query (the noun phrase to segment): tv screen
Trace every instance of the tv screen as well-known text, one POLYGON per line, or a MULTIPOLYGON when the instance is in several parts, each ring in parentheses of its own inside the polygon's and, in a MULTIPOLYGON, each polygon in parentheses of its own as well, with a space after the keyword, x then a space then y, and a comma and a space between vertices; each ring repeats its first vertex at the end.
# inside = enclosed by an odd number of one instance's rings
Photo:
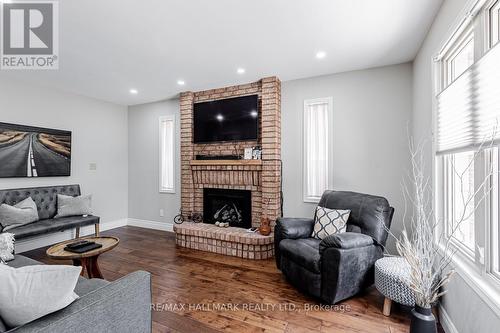
POLYGON ((233 141, 256 140, 258 136, 258 95, 250 95, 241 97, 198 103, 194 103, 194 143, 203 143, 219 141, 233 141))

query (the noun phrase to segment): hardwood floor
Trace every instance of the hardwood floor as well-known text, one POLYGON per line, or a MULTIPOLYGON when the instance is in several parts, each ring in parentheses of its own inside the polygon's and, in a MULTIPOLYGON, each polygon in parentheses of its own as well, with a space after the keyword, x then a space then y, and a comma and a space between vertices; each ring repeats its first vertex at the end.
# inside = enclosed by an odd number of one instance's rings
MULTIPOLYGON (((409 332, 409 309, 394 304, 390 318, 382 315, 383 297, 372 287, 366 293, 342 303, 335 309, 315 309, 310 307, 320 305, 316 301, 297 292, 284 278, 275 265, 274 260, 248 260, 176 247, 173 233, 127 226, 101 233, 119 237, 121 241, 117 247, 99 257, 101 271, 107 280, 114 280, 136 270, 146 270, 153 274, 153 304, 159 304, 153 314, 153 328, 154 332, 263 332, 343 332, 398 333, 409 332)), ((46 247, 23 253, 23 255, 48 263, 62 263, 48 259, 45 254, 46 247)))

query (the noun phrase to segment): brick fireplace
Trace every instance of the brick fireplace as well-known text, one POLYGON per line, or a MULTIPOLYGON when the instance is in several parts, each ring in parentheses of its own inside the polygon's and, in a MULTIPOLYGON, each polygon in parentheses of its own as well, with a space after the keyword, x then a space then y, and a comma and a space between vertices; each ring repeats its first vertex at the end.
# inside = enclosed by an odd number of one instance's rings
MULTIPOLYGON (((181 148, 181 210, 186 213, 192 212, 201 213, 208 210, 204 206, 207 190, 234 190, 249 192, 251 213, 248 221, 253 227, 258 227, 267 204, 267 213, 273 224, 281 212, 281 83, 277 77, 268 77, 252 83, 196 92, 183 92, 180 96, 181 148), (258 95, 259 131, 258 140, 201 144, 193 143, 193 104, 247 95, 258 95), (262 146, 262 156, 261 160, 225 159, 196 159, 197 155, 225 156, 232 155, 243 156, 245 147, 262 146)), ((219 253, 253 259, 265 259, 273 256, 273 236, 264 236, 254 233, 247 233, 244 229, 235 227, 220 228, 210 224, 184 223, 175 227, 177 245, 219 253)), ((214 222, 207 218, 207 223, 214 222)))
POLYGON ((251 191, 252 226, 258 227, 265 203, 269 201, 268 210, 268 216, 273 222, 280 214, 281 197, 280 193, 281 171, 281 84, 277 77, 268 77, 253 83, 197 92, 183 92, 180 97, 181 129, 181 209, 186 212, 203 212, 203 188, 246 190, 251 191), (232 142, 224 142, 205 144, 193 144, 193 103, 257 94, 259 99, 259 139, 254 141, 232 142), (244 149, 253 146, 262 146, 262 160, 195 160, 196 155, 243 155, 244 149))

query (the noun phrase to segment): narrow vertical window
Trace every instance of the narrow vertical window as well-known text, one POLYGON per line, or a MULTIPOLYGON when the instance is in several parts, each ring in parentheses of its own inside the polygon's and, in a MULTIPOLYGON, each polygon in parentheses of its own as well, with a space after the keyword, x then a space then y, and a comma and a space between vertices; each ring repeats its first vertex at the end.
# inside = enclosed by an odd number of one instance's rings
POLYGON ((160 182, 159 187, 160 192, 167 193, 175 193, 174 177, 175 157, 175 146, 174 142, 175 128, 175 120, 174 116, 162 116, 159 121, 159 131, 160 139, 159 141, 160 151, 159 155, 160 159, 160 173, 159 178, 160 182))
POLYGON ((331 127, 333 102, 331 97, 327 98, 323 98, 304 101, 304 127, 303 131, 304 149, 303 158, 304 156, 304 202, 318 202, 322 194, 326 189, 331 188, 332 175, 331 170, 331 127))

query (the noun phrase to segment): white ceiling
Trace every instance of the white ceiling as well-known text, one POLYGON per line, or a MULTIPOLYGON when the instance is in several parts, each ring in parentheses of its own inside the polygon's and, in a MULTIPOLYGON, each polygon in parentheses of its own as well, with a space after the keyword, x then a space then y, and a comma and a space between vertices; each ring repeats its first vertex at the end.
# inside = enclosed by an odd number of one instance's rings
POLYGON ((1 71, 0 76, 24 80, 119 104, 130 105, 169 98, 184 90, 199 90, 253 81, 266 76, 277 75, 282 81, 406 62, 414 58, 442 0, 226 0, 60 0, 60 69, 56 71, 1 71), (326 57, 321 60, 315 58, 317 51, 326 51, 326 57), (246 68, 246 73, 242 75, 235 73, 238 67, 246 68), (136 88, 139 92, 136 96, 129 93, 130 88, 136 88), (181 78, 187 84, 182 87, 176 84, 181 78))

